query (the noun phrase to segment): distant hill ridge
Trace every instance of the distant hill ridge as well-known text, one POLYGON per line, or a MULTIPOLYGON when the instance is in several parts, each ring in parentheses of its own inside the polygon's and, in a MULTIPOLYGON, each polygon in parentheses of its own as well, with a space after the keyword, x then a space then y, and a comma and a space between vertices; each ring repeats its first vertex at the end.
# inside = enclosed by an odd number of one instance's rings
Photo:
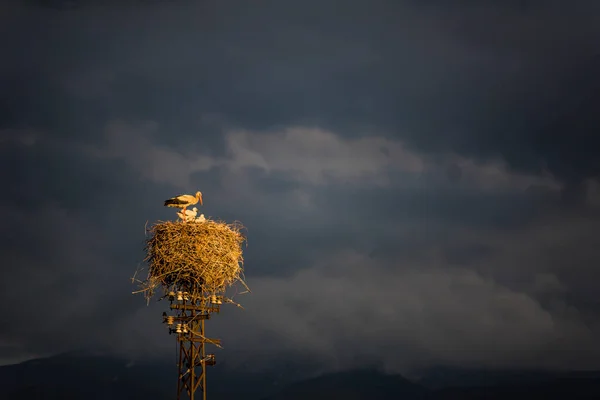
MULTIPOLYGON (((269 370, 255 371, 248 364, 231 368, 224 363, 209 371, 208 383, 209 399, 214 400, 241 398, 248 400, 293 400, 297 399, 384 400, 424 400, 485 399, 489 400, 574 399, 600 399, 600 371, 582 372, 504 371, 489 371, 446 368, 433 368, 425 372, 419 380, 414 382, 399 375, 389 375, 372 368, 331 373, 308 379, 297 380, 299 371, 310 372, 309 367, 287 363, 275 364, 269 370)), ((139 361, 134 363, 129 360, 85 352, 73 352, 51 357, 32 360, 18 364, 0 367, 0 384, 3 400, 40 399, 55 400, 62 399, 107 399, 116 400, 146 398, 171 400, 175 394, 176 370, 174 363, 139 361)))

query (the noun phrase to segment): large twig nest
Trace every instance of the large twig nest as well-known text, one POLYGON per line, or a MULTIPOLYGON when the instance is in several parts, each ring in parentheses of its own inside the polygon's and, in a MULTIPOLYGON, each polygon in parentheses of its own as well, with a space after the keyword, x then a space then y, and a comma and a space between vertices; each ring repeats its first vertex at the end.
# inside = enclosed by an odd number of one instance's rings
POLYGON ((183 290, 193 294, 224 292, 229 287, 237 282, 241 282, 245 286, 243 279, 243 260, 242 245, 245 239, 241 232, 244 227, 238 223, 229 224, 210 220, 203 222, 190 222, 176 221, 159 222, 149 228, 149 235, 146 241, 146 250, 147 256, 145 260, 149 264, 148 277, 142 284, 147 299, 151 298, 159 286, 166 292, 173 290, 183 290))

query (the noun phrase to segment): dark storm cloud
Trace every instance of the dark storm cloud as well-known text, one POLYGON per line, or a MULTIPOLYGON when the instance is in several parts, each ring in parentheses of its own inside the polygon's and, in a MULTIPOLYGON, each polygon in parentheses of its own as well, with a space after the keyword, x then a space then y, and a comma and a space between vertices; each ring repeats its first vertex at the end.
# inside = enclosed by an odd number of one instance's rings
MULTIPOLYGON (((594 120, 594 100, 586 97, 598 83, 595 77, 599 38, 597 25, 592 18, 598 5, 586 1, 566 9, 557 2, 529 3, 510 2, 500 5, 495 2, 424 5, 383 1, 369 3, 369 12, 361 4, 347 3, 343 12, 322 1, 316 9, 273 1, 251 6, 237 2, 184 2, 100 7, 91 2, 70 13, 37 12, 35 32, 20 27, 30 55, 13 46, 13 56, 38 76, 40 71, 50 78, 30 83, 27 97, 60 105, 60 89, 46 86, 62 82, 76 92, 98 92, 94 85, 110 88, 110 100, 92 101, 72 110, 72 116, 93 112, 104 115, 150 118, 172 125, 175 130, 208 140, 206 130, 199 130, 194 119, 207 112, 228 116, 228 120, 250 128, 261 128, 301 121, 315 121, 326 127, 345 127, 345 134, 358 133, 356 126, 375 124, 421 148, 432 151, 452 149, 476 158, 500 153, 513 167, 539 170, 545 163, 555 172, 570 180, 596 173, 597 166, 587 149, 594 148, 590 128, 594 120)), ((31 118, 43 108, 20 103, 21 118, 31 118)), ((48 123, 59 114, 46 108, 38 118, 48 123)), ((170 144, 177 144, 174 136, 162 138, 170 144)))
MULTIPOLYGON (((241 220, 249 227, 250 243, 245 255, 253 294, 235 297, 248 308, 240 313, 233 309, 214 328, 232 352, 240 342, 262 351, 264 335, 271 337, 268 351, 303 349, 316 355, 329 368, 353 362, 344 357, 345 349, 363 339, 382 343, 364 350, 364 356, 379 360, 389 368, 403 370, 427 364, 428 360, 446 363, 484 365, 506 365, 529 362, 536 365, 535 351, 543 351, 557 336, 566 335, 588 347, 592 333, 578 319, 546 310, 534 296, 541 291, 564 270, 561 257, 579 246, 576 237, 584 232, 578 222, 550 243, 568 243, 563 251, 539 260, 548 243, 536 244, 536 236, 522 229, 513 232, 491 231, 475 219, 456 218, 457 211, 467 216, 477 202, 446 212, 432 196, 448 197, 436 176, 445 177, 445 168, 428 163, 431 184, 423 186, 409 172, 403 182, 385 178, 387 173, 402 177, 402 168, 414 168, 416 154, 405 154, 392 142, 347 140, 327 132, 305 130, 306 144, 288 133, 254 134, 242 141, 236 132, 227 137, 237 151, 228 152, 228 158, 208 157, 202 164, 151 140, 161 132, 161 127, 151 123, 108 122, 104 128, 106 139, 99 147, 57 145, 43 158, 42 142, 22 139, 27 133, 13 131, 10 152, 20 151, 15 170, 24 172, 26 188, 44 187, 53 206, 15 212, 5 204, 4 213, 14 240, 2 254, 9 254, 16 269, 6 269, 4 283, 29 278, 34 289, 28 299, 34 304, 43 296, 56 313, 47 315, 53 321, 45 325, 46 339, 32 346, 28 333, 19 325, 5 326, 2 338, 14 349, 40 351, 94 343, 130 354, 145 354, 150 347, 154 354, 170 354, 171 349, 156 319, 161 304, 145 309, 142 298, 134 298, 128 281, 141 257, 142 227, 147 217, 170 218, 172 213, 146 199, 163 197, 190 182, 202 182, 208 204, 202 210, 209 215, 241 220), (389 301, 389 311, 370 315, 368 324, 354 325, 355 313, 364 303, 389 301), (52 177, 43 173, 27 173, 29 167, 42 171, 48 167, 60 172, 63 190, 54 190, 44 182, 52 177), (422 318, 421 328, 396 331, 390 312, 398 318, 422 318), (480 349, 500 331, 505 350, 501 358, 480 349), (316 140, 326 152, 316 156, 311 163, 297 163, 295 158, 311 151, 316 140), (171 184, 153 170, 181 165, 182 176, 174 176, 171 184), (66 324, 85 324, 92 331, 89 336, 64 332, 66 324), (92 195, 87 209, 73 204, 72 196, 83 196, 76 186, 92 195), (477 304, 489 298, 492 303, 487 309, 459 310, 467 304, 477 304), (390 157, 384 160, 370 152, 383 142, 390 157), (471 260, 456 266, 456 254, 467 247, 471 260), (337 162, 361 153, 366 159, 352 166, 337 162), (35 244, 36 253, 23 258, 24 238, 35 244), (436 332, 459 329, 459 333, 442 341, 436 332), (472 317, 489 314, 493 329, 472 317), (461 352, 459 343, 464 340, 479 347, 461 352), (413 204, 397 202, 417 189, 413 204), (380 178, 365 181, 359 172, 370 171, 380 178), (536 279, 538 270, 549 271, 548 279, 536 279), (46 227, 33 236, 27 232, 39 225, 46 227), (382 254, 372 254, 381 246, 393 246, 382 254), (427 209, 419 208, 419 199, 431 202, 427 209), (535 256, 540 262, 536 268, 527 265, 535 256), (344 329, 355 334, 337 339, 344 329), (69 166, 76 167, 80 174, 68 174, 69 166), (412 307, 401 305, 407 295, 412 307), (140 142, 135 153, 125 151, 140 142), (476 262, 485 262, 487 268, 480 269, 476 262), (327 303, 327 316, 320 312, 327 303), (488 247, 484 253, 472 250, 488 247), (112 183, 105 188, 97 182, 112 183)), ((478 195, 482 202, 509 189, 514 199, 527 199, 532 193, 511 186, 523 179, 489 166, 499 177, 494 185, 479 187, 477 176, 491 177, 484 166, 475 168, 466 166, 462 199, 478 195)), ((580 290, 579 281, 558 279, 559 285, 580 290)), ((489 206, 477 215, 491 218, 498 210, 489 206)), ((547 362, 568 364, 564 357, 547 362)), ((549 228, 568 226, 549 221, 549 228)), ((512 201, 512 209, 518 212, 519 204, 512 201)), ((9 296, 18 296, 14 286, 9 296)), ((460 198, 460 188, 453 193, 460 198)))
MULTIPOLYGON (((536 365, 577 367, 576 358, 584 349, 591 355, 578 366, 591 366, 598 351, 598 314, 593 285, 597 262, 598 184, 583 178, 597 175, 590 127, 595 126, 594 99, 585 95, 598 85, 593 72, 599 30, 591 18, 597 5, 587 1, 566 10, 555 2, 518 4, 485 2, 429 6, 408 2, 345 3, 344 9, 322 1, 314 9, 308 3, 182 2, 131 2, 83 2, 69 10, 12 5, 2 41, 7 56, 0 70, 0 147, 4 195, 1 204, 3 253, 9 267, 2 270, 3 300, 10 301, 21 294, 18 282, 28 282, 27 306, 43 303, 56 312, 39 316, 44 340, 25 323, 3 324, 0 335, 2 354, 43 353, 92 344, 123 352, 169 354, 172 347, 157 319, 162 303, 147 308, 129 280, 142 258, 143 224, 174 216, 160 205, 163 198, 198 187, 206 196, 205 215, 241 221, 250 229, 245 257, 252 294, 237 298, 247 310, 228 309, 213 328, 231 348, 249 346, 249 358, 264 350, 315 353, 328 366, 351 364, 346 350, 366 341, 373 343, 361 354, 400 371, 430 363, 486 365, 536 365), (87 326, 86 336, 70 326, 87 326)), ((11 310, 6 321, 22 321, 18 310, 11 310)))

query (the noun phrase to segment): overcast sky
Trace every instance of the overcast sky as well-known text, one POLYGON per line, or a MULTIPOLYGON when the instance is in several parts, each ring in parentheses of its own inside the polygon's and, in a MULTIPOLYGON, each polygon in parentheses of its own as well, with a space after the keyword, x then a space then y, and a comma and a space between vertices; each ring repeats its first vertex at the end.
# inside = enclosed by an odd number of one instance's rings
POLYGON ((0 201, 0 296, 4 310, 0 323, 0 364, 82 347, 103 348, 128 357, 151 355, 174 357, 174 339, 160 322, 165 302, 147 305, 130 280, 143 259, 144 225, 176 216, 161 203, 173 195, 203 191, 205 216, 240 221, 247 227, 246 276, 253 293, 236 297, 247 310, 227 307, 207 325, 212 335, 223 339, 226 358, 243 348, 245 356, 301 353, 328 368, 348 368, 368 360, 400 373, 427 366, 600 368, 600 301, 598 295, 600 259, 600 140, 600 77, 600 3, 596 1, 437 1, 287 1, 197 0, 147 1, 4 1, 0 7, 0 171, 3 191, 0 201))

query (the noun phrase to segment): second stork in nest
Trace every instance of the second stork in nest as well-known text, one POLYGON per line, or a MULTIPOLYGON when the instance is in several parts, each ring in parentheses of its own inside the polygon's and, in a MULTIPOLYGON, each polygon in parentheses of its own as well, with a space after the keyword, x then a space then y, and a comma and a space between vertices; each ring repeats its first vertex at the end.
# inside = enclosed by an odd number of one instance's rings
POLYGON ((194 221, 198 211, 196 207, 195 207, 191 210, 187 210, 184 212, 183 210, 177 213, 178 217, 182 219, 181 220, 186 222, 190 221, 194 221))

